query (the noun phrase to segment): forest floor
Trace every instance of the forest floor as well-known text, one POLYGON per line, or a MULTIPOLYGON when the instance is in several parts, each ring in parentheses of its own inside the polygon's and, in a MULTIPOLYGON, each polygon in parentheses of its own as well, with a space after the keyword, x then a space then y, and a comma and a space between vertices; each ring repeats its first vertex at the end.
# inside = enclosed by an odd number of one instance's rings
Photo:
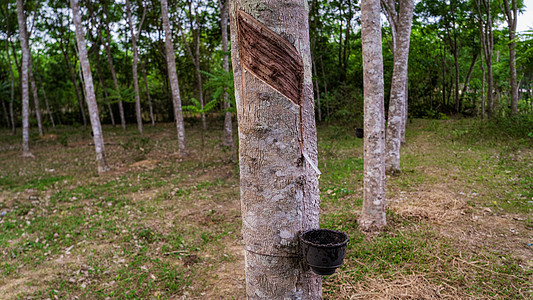
MULTIPOLYGON (((172 124, 159 124, 154 128, 145 125, 145 137, 139 137, 132 124, 125 133, 120 128, 104 127, 108 162, 112 170, 104 175, 97 175, 90 130, 71 127, 58 128, 43 138, 32 132, 31 148, 35 159, 21 158, 20 136, 13 136, 6 130, 0 130, 0 299, 96 299, 119 298, 156 299, 245 299, 243 252, 240 237, 240 214, 238 164, 231 160, 231 150, 221 146, 222 129, 214 122, 207 133, 205 149, 201 150, 199 126, 186 127, 190 155, 182 158, 178 155, 175 128, 172 124)), ((487 134, 477 120, 414 120, 408 124, 407 141, 402 151, 402 174, 387 178, 388 222, 386 230, 378 235, 366 236, 357 230, 357 220, 362 204, 363 141, 356 138, 352 128, 332 125, 319 126, 319 167, 323 174, 320 180, 321 199, 321 227, 346 231, 351 238, 345 264, 338 272, 323 279, 324 299, 532 299, 533 293, 533 137, 514 138, 504 134, 487 134)))

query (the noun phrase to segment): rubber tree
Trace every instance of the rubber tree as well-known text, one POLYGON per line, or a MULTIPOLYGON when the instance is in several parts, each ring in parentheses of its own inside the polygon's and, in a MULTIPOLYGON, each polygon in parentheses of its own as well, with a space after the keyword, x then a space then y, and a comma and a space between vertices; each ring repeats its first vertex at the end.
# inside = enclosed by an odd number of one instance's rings
POLYGON ((187 152, 185 141, 185 134, 181 100, 179 88, 179 84, 176 69, 174 48, 173 47, 173 42, 172 33, 170 29, 170 25, 168 11, 168 5, 167 0, 161 0, 161 10, 162 20, 165 38, 165 47, 167 63, 167 69, 171 88, 172 100, 174 111, 178 140, 178 148, 181 155, 185 155, 187 152))
POLYGON ((79 55, 79 59, 82 69, 86 96, 86 100, 88 107, 92 129, 94 142, 96 153, 97 169, 100 174, 109 170, 105 156, 104 141, 96 100, 92 76, 91 72, 83 29, 81 20, 79 0, 70 0, 70 3, 73 16, 73 22, 75 26, 76 39, 79 55))
MULTIPOLYGON (((228 50, 229 52, 228 41, 228 26, 229 0, 219 0, 219 6, 221 17, 220 25, 221 27, 221 34, 223 57, 223 69, 227 72, 229 72, 229 57, 228 50)), ((224 95, 224 107, 226 111, 225 114, 224 129, 223 144, 229 147, 233 147, 234 143, 233 141, 232 124, 232 114, 229 110, 230 108, 230 104, 227 92, 224 95)))
POLYGON ((516 115, 518 112, 518 86, 517 82, 516 59, 516 35, 517 21, 518 15, 517 0, 503 0, 503 6, 502 10, 504 13, 509 29, 509 41, 508 45, 509 49, 510 84, 511 90, 511 115, 516 115))
POLYGON ((482 114, 487 113, 488 118, 492 118, 494 106, 493 95, 494 88, 493 65, 492 59, 494 46, 493 27, 493 20, 490 0, 474 0, 477 9, 479 21, 479 25, 481 41, 486 68, 486 78, 488 89, 486 97, 487 100, 485 108, 482 114))
POLYGON ((28 42, 28 35, 26 29, 26 19, 23 4, 23 0, 17 0, 17 16, 20 34, 19 38, 22 50, 22 59, 20 76, 21 78, 22 110, 22 139, 23 157, 33 157, 29 147, 29 91, 28 78, 29 58, 30 54, 28 42))
POLYGON ((241 208, 243 221, 242 234, 245 252, 246 290, 248 299, 321 299, 321 278, 310 271, 301 261, 299 254, 298 237, 301 231, 319 227, 319 206, 320 202, 318 186, 317 149, 308 22, 308 5, 306 0, 271 1, 243 0, 232 0, 230 6, 232 61, 239 132, 239 155, 241 208))
POLYGON ((360 229, 364 231, 378 231, 386 225, 386 212, 385 189, 386 180, 385 171, 385 135, 383 62, 380 17, 380 0, 361 0, 361 24, 363 67, 364 103, 364 181, 362 213, 358 221, 360 229))
POLYGON ((132 69, 134 90, 135 94, 135 101, 136 105, 135 108, 136 114, 136 118, 139 134, 143 133, 142 120, 139 85, 138 80, 138 63, 139 59, 138 57, 137 42, 142 26, 146 12, 146 8, 143 9, 143 14, 141 19, 139 23, 138 30, 136 31, 132 21, 131 6, 130 1, 126 0, 126 7, 128 23, 130 28, 131 39, 133 56, 132 69))
POLYGON ((401 145, 402 137, 402 131, 406 124, 404 116, 407 114, 407 96, 408 66, 409 48, 414 6, 414 0, 382 0, 384 10, 391 27, 394 61, 389 106, 388 121, 386 131, 386 171, 390 173, 395 173, 400 172, 401 145))

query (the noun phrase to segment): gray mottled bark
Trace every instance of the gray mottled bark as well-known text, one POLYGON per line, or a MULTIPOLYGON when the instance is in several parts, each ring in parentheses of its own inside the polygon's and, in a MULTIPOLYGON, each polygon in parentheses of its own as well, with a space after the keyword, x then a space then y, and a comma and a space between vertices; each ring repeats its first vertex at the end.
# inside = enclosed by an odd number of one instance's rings
MULTIPOLYGON (((270 1, 232 0, 230 9, 232 58, 239 129, 239 160, 241 183, 241 206, 243 222, 242 234, 245 252, 247 299, 322 299, 321 277, 311 272, 299 259, 298 235, 301 231, 319 227, 319 206, 320 202, 317 176, 310 162, 303 158, 302 152, 309 156, 313 165, 317 165, 317 146, 311 68, 311 59, 308 26, 308 6, 306 0, 270 1), (248 70, 241 55, 247 56, 246 62, 250 64, 253 50, 259 52, 259 45, 239 54, 238 48, 242 45, 273 40, 260 37, 238 39, 237 17, 244 15, 241 11, 248 13, 247 18, 261 25, 261 32, 291 45, 287 51, 294 54, 302 64, 298 69, 302 77, 299 91, 290 89, 283 94, 248 70), (292 91, 299 92, 301 101, 297 102, 287 94, 292 91)), ((281 59, 272 62, 271 67, 259 66, 282 76, 286 72, 277 73, 283 66, 275 64, 285 61, 281 59)))
POLYGON ((76 37, 80 62, 83 73, 84 82, 86 94, 86 99, 89 111, 90 119, 91 122, 96 153, 96 159, 99 173, 105 172, 109 170, 105 157, 104 140, 95 95, 93 82, 87 51, 84 34, 81 21, 80 8, 78 0, 70 0, 70 3, 73 15, 73 20, 76 30, 76 37))
POLYGON ((138 61, 137 40, 144 18, 144 14, 139 26, 139 32, 136 33, 133 25, 131 13, 131 8, 130 1, 126 0, 127 17, 130 29, 132 46, 133 56, 132 70, 133 78, 133 82, 135 94, 136 112, 136 119, 139 133, 141 134, 143 133, 142 120, 141 108, 139 87, 138 80, 138 71, 137 73, 138 65, 138 61))
MULTIPOLYGON (((221 31, 222 41, 223 61, 223 69, 227 72, 229 72, 229 57, 228 50, 229 52, 228 41, 228 26, 229 0, 219 0, 219 5, 221 12, 221 31)), ((225 146, 232 147, 234 145, 232 129, 232 113, 229 111, 230 107, 230 103, 228 99, 228 94, 224 92, 224 107, 226 111, 225 114, 224 130, 223 143, 225 146)))
POLYGON ((184 125, 178 79, 176 69, 172 33, 170 29, 167 0, 161 0, 161 10, 165 39, 165 46, 167 63, 167 67, 171 89, 177 131, 178 141, 178 147, 181 154, 184 155, 187 153, 185 141, 185 134, 184 125))
POLYGON ((29 97, 28 74, 29 59, 30 53, 28 43, 28 35, 26 29, 26 18, 24 13, 23 2, 22 0, 17 0, 17 16, 20 34, 20 40, 22 51, 22 62, 20 75, 21 79, 22 105, 23 106, 22 113, 23 133, 22 131, 23 144, 22 142, 23 150, 22 156, 25 157, 34 157, 33 156, 29 148, 29 97))
POLYGON ((385 171, 385 136, 384 113, 384 84, 380 16, 380 0, 362 0, 361 5, 363 72, 364 94, 364 130, 365 134, 364 141, 364 191, 362 212, 358 222, 361 229, 365 231, 372 231, 382 229, 386 224, 386 212, 385 189, 386 180, 385 171))
POLYGON ((393 41, 394 63, 391 87, 387 128, 386 131, 386 171, 390 173, 395 173, 400 172, 401 145, 402 139, 402 132, 405 125, 404 121, 407 108, 407 99, 406 95, 407 85, 408 62, 411 28, 414 6, 414 0, 403 0, 399 1, 393 0, 383 0, 389 22, 394 29, 393 41))
POLYGON ((34 104, 39 133, 40 136, 43 136, 44 134, 42 123, 42 120, 40 110, 39 100, 38 93, 38 89, 35 80, 33 69, 33 60, 30 51, 29 62, 29 77, 32 91, 33 95, 34 104))

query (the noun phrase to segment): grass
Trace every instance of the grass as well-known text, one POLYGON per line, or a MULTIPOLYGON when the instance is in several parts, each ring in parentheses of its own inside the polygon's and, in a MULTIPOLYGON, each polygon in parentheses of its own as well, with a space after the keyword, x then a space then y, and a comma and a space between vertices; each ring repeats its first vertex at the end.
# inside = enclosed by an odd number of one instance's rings
MULTIPOLYGON (((19 141, 4 130, 0 134, 0 298, 13 299, 27 298, 154 299, 240 299, 244 297, 243 253, 240 238, 240 215, 238 166, 232 162, 228 149, 221 147, 222 130, 206 131, 207 152, 200 153, 200 130, 187 127, 190 157, 178 157, 174 128, 171 124, 145 127, 145 136, 139 137, 133 127, 124 132, 119 128, 105 127, 107 158, 113 170, 107 174, 97 175, 90 133, 79 128, 60 127, 44 140, 32 135, 31 147, 36 159, 21 159, 19 141), (201 169, 201 155, 205 155, 205 168, 201 169)), ((397 299, 409 297, 423 299, 443 297, 459 299, 525 299, 533 296, 533 246, 528 246, 533 228, 533 167, 530 128, 518 129, 516 123, 482 123, 471 120, 414 120, 408 127, 407 142, 402 151, 402 174, 388 178, 387 196, 389 200, 388 225, 382 233, 371 237, 358 231, 357 222, 363 199, 363 141, 356 138, 352 129, 340 126, 320 126, 318 135, 321 200, 321 227, 346 231, 351 239, 345 265, 335 274, 324 278, 324 298, 329 299, 397 299), (502 124, 512 128, 501 129, 502 124)))

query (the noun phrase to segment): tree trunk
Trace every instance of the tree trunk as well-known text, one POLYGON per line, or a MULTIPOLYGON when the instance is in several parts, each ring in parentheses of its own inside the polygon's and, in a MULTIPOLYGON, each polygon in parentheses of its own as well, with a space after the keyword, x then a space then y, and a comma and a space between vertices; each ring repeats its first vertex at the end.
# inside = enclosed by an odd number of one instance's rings
POLYGON ((113 112, 111 105, 109 101, 109 96, 106 88, 105 81, 102 76, 100 61, 100 53, 99 49, 100 47, 99 46, 96 52, 96 70, 99 82, 102 88, 104 95, 104 100, 106 103, 108 108, 111 121, 113 127, 117 126, 116 125, 113 112))
POLYGON ((165 43, 167 63, 167 67, 171 89, 177 131, 178 141, 178 148, 181 155, 186 155, 187 151, 185 141, 185 134, 184 125, 178 79, 176 69, 172 33, 170 29, 167 0, 161 0, 161 10, 162 20, 165 36, 165 43))
POLYGON ((82 25, 80 13, 80 8, 78 0, 70 0, 73 17, 73 22, 76 29, 76 37, 79 55, 79 60, 82 68, 85 85, 86 99, 89 111, 96 153, 96 159, 98 167, 98 171, 100 174, 109 170, 105 156, 104 142, 96 100, 91 72, 82 25))
MULTIPOLYGON (((221 31, 222 41, 223 61, 223 69, 229 73, 228 34, 227 28, 228 26, 229 0, 219 0, 219 5, 221 12, 221 31)), ((230 103, 228 98, 228 94, 226 91, 224 94, 224 101, 225 117, 224 128, 223 145, 233 148, 234 144, 233 140, 232 127, 232 113, 229 111, 230 107, 230 103)), ((231 155, 233 158, 233 150, 231 155)))
MULTIPOLYGON (((485 115, 485 89, 486 77, 485 68, 483 64, 483 53, 481 56, 481 60, 482 78, 482 93, 481 112, 481 119, 484 119, 485 115)), ((483 52, 483 48, 481 51, 483 52)))
POLYGON ((25 157, 34 157, 33 156, 29 148, 29 97, 28 74, 29 57, 30 53, 28 43, 28 36, 26 30, 26 19, 23 6, 23 0, 17 0, 17 17, 19 26, 21 49, 22 47, 22 63, 20 75, 21 79, 22 105, 22 115, 23 131, 22 135, 23 139, 23 151, 22 156, 25 157))
POLYGON ((414 0, 400 1, 399 11, 396 10, 396 1, 388 0, 384 5, 388 13, 390 25, 395 28, 394 43, 394 63, 391 87, 387 128, 386 129, 386 171, 389 173, 396 173, 400 172, 400 155, 402 136, 402 129, 404 126, 404 114, 406 110, 406 102, 407 76, 410 38, 414 6, 414 0))
POLYGON ((318 119, 320 123, 322 121, 321 110, 320 91, 319 87, 318 78, 315 61, 314 62, 314 58, 312 63, 313 65, 313 71, 315 78, 315 88, 317 103, 317 109, 318 119))
POLYGON ((48 114, 53 128, 55 128, 55 122, 53 117, 53 113, 51 111, 47 97, 44 85, 40 75, 36 70, 36 76, 43 93, 43 97, 45 101, 45 103, 46 109, 48 114))
POLYGON ((29 76, 33 97, 36 115, 37 122, 38 126, 39 134, 42 137, 44 134, 40 110, 38 94, 38 89, 35 80, 33 69, 33 60, 30 51, 29 59, 28 64, 29 62, 29 76))
POLYGON ((107 0, 104 4, 104 9, 106 13, 106 18, 105 25, 106 29, 107 41, 103 43, 105 48, 109 66, 113 81, 115 90, 118 97, 119 117, 120 115, 121 125, 124 131, 126 130, 126 123, 124 113, 123 103, 121 99, 120 89, 117 78, 114 66, 113 61, 111 50, 111 33, 109 27, 109 16, 107 12, 107 0))
MULTIPOLYGON (((13 70, 9 48, 9 44, 8 41, 10 37, 9 32, 9 18, 6 19, 7 37, 5 41, 6 53, 6 54, 8 62, 10 79, 10 97, 9 108, 10 122, 12 133, 14 136, 16 133, 16 129, 13 109, 13 105, 15 97, 15 78, 13 70)), ((8 3, 5 4, 8 5, 8 3)))
POLYGON ((149 110, 152 127, 156 126, 155 125, 155 121, 153 112, 153 108, 150 93, 147 78, 145 66, 145 64, 142 60, 141 62, 141 67, 143 75, 143 80, 144 80, 147 97, 148 104, 149 106, 149 110))
POLYGON ((187 51, 193 62, 197 79, 198 95, 199 96, 198 100, 202 111, 201 115, 202 125, 203 130, 207 130, 206 123, 206 119, 205 112, 203 112, 204 105, 203 88, 203 82, 200 67, 200 25, 198 19, 198 7, 195 8, 196 12, 195 11, 196 23, 196 29, 194 26, 192 0, 186 0, 187 4, 189 8, 189 14, 190 30, 193 38, 194 54, 191 48, 185 37, 185 33, 182 33, 182 38, 187 50, 187 51))
POLYGON ((517 115, 518 111, 518 86, 517 82, 516 59, 516 44, 515 40, 516 36, 517 18, 517 0, 511 0, 512 4, 511 8, 509 4, 509 0, 503 0, 504 5, 505 9, 505 13, 509 29, 509 44, 508 42, 509 50, 510 72, 511 101, 511 116, 517 115))
POLYGON ((8 112, 7 107, 4 100, 2 98, 1 102, 2 100, 2 106, 3 112, 5 117, 6 127, 9 127, 10 125, 9 116, 8 112))
POLYGON ((358 221, 361 230, 366 231, 381 230, 386 224, 386 212, 385 189, 386 180, 385 171, 385 139, 384 104, 384 85, 380 17, 380 0, 362 0, 361 5, 361 23, 363 66, 364 102, 364 189, 362 213, 358 221))
MULTIPOLYGON (((136 115, 138 130, 141 135, 143 134, 142 119, 140 97, 137 69, 138 67, 138 58, 137 43, 137 39, 139 35, 143 20, 142 19, 139 25, 139 31, 136 35, 135 30, 133 25, 131 13, 131 8, 130 1, 126 0, 126 4, 127 16, 130 29, 132 46, 133 56, 132 70, 133 78, 134 92, 135 90, 136 115)), ((143 17, 144 20, 144 14, 143 17)))
POLYGON ((480 21, 479 25, 480 29, 481 40, 485 62, 487 69, 487 80, 488 86, 486 111, 488 118, 492 118, 494 106, 493 101, 494 82, 493 77, 492 59, 493 53, 493 40, 492 21, 490 1, 488 0, 477 0, 475 1, 480 21), (484 16, 486 13, 486 21, 484 16))
POLYGON ((322 299, 321 277, 313 273, 301 262, 298 237, 301 232, 319 226, 319 197, 317 171, 317 144, 315 123, 308 22, 307 0, 267 1, 259 3, 252 0, 232 0, 230 13, 231 29, 232 58, 239 129, 239 159, 241 183, 241 204, 243 223, 242 233, 245 252, 246 282, 248 299, 322 299))
POLYGON ((460 99, 461 97, 460 102, 463 100, 468 87, 468 85, 472 75, 479 53, 474 53, 473 59, 466 77, 463 88, 461 92, 460 99))

